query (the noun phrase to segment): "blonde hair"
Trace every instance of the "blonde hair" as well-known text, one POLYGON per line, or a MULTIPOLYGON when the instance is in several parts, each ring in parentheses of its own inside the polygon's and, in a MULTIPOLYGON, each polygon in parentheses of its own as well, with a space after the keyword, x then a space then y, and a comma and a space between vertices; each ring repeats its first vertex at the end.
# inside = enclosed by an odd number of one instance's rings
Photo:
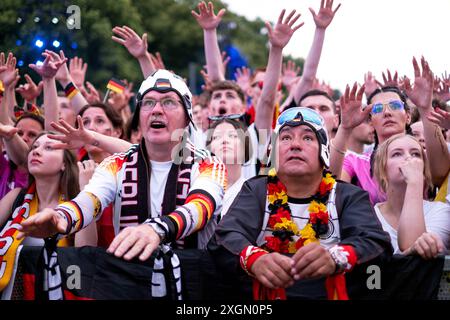
POLYGON ((388 139, 381 144, 379 146, 375 152, 374 163, 374 176, 379 185, 380 190, 386 193, 388 186, 387 168, 388 150, 390 144, 396 140, 407 137, 415 141, 419 145, 422 159, 424 163, 423 175, 424 179, 424 195, 432 188, 431 175, 425 151, 421 146, 418 140, 413 136, 402 133, 393 136, 388 139))

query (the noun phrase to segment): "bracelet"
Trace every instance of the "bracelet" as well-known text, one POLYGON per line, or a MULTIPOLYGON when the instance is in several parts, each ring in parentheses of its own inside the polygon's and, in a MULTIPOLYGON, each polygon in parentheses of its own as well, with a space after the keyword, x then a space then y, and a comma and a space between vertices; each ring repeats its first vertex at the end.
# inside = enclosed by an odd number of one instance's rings
POLYGON ((67 98, 72 99, 79 91, 71 81, 64 89, 65 94, 67 98))
POLYGON ((331 140, 330 142, 330 146, 340 154, 345 156, 346 152, 339 149, 334 145, 334 140, 331 140))

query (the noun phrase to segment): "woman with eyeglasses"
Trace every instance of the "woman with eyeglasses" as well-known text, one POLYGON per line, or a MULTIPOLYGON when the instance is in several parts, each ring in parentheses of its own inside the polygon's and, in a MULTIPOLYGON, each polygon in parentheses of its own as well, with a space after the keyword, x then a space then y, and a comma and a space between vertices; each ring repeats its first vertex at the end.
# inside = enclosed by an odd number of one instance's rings
MULTIPOLYGON (((340 101, 341 107, 341 123, 335 138, 331 143, 331 163, 330 168, 332 172, 346 182, 354 182, 363 189, 369 192, 371 203, 375 204, 386 200, 386 195, 379 189, 378 184, 373 177, 373 158, 379 145, 394 135, 403 133, 411 133, 409 126, 411 118, 406 96, 396 87, 385 87, 375 90, 367 99, 368 107, 361 109, 364 86, 358 90, 356 83, 352 89, 348 86, 340 101), (345 155, 348 139, 353 129, 364 121, 369 117, 375 130, 375 144, 374 151, 359 155, 351 154, 345 155)), ((446 176, 448 171, 448 162, 450 158, 447 148, 441 147, 446 144, 442 134, 426 117, 432 110, 433 75, 427 63, 422 57, 422 72, 414 58, 413 62, 416 79, 413 88, 406 82, 406 93, 413 103, 418 107, 424 126, 425 142, 432 175, 433 182, 440 184, 446 176)))
POLYGON ((387 196, 387 201, 375 204, 375 211, 385 231, 389 233, 391 238, 391 243, 394 249, 394 253, 417 254, 426 259, 434 258, 440 253, 444 253, 449 244, 450 234, 450 205, 439 202, 430 202, 423 199, 431 185, 431 175, 426 159, 426 154, 419 141, 411 135, 399 134, 391 137, 385 141, 379 146, 374 159, 374 175, 381 189, 387 196))

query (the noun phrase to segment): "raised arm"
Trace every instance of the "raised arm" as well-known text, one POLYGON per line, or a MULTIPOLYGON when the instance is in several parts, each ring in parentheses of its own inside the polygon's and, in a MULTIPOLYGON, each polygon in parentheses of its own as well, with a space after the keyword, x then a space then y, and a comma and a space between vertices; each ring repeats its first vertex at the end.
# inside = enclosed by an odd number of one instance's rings
MULTIPOLYGON (((66 63, 64 63, 58 70, 56 74, 56 79, 64 89, 66 97, 68 97, 70 101, 72 108, 77 115, 82 107, 88 104, 88 101, 84 97, 80 91, 81 87, 77 87, 70 73, 66 63)), ((61 50, 59 54, 59 59, 66 59, 63 51, 61 50)), ((55 59, 58 59, 56 54, 51 53, 55 59)))
POLYGON ((426 60, 422 56, 421 63, 422 70, 421 70, 416 59, 413 57, 413 63, 415 78, 414 88, 407 81, 405 84, 406 92, 410 99, 418 108, 424 127, 424 131, 426 150, 430 166, 433 182, 436 186, 440 186, 447 176, 450 168, 450 156, 445 139, 440 128, 427 118, 432 114, 433 74, 426 60))
POLYGON ((50 122, 56 121, 59 117, 59 107, 57 99, 57 94, 55 77, 57 72, 60 67, 66 63, 67 59, 61 57, 55 53, 47 50, 42 55, 46 57, 41 67, 30 63, 29 67, 38 73, 42 77, 43 85, 44 96, 45 116, 45 130, 51 130, 50 122))
POLYGON ((60 144, 54 144, 54 148, 71 149, 78 149, 85 146, 90 145, 97 147, 111 154, 123 152, 127 151, 132 145, 132 144, 124 140, 110 136, 103 135, 94 131, 88 130, 84 127, 81 116, 77 116, 78 128, 74 128, 65 121, 61 120, 56 123, 54 122, 51 124, 53 129, 62 135, 49 135, 50 138, 60 141, 60 144))
POLYGON ((335 14, 341 6, 341 3, 333 11, 333 0, 321 0, 321 6, 317 15, 314 10, 315 9, 309 8, 309 9, 313 16, 316 27, 312 45, 304 66, 304 71, 300 80, 295 90, 294 98, 296 103, 298 103, 302 95, 308 91, 312 85, 315 79, 320 59, 324 41, 326 28, 329 26, 333 19, 335 14))
POLYGON ((134 30, 127 26, 119 27, 117 26, 112 29, 113 33, 118 36, 112 36, 112 40, 124 46, 128 51, 131 55, 137 59, 140 65, 141 70, 145 79, 153 73, 156 69, 154 64, 147 50, 148 45, 147 38, 147 33, 144 33, 140 38, 134 30))
POLYGON ((353 129, 359 125, 368 118, 370 111, 370 107, 362 108, 362 100, 365 89, 364 85, 358 90, 357 84, 355 83, 350 92, 350 87, 347 85, 344 95, 340 99, 341 124, 339 126, 335 137, 330 144, 331 148, 330 161, 330 171, 340 179, 350 183, 350 179, 342 171, 343 163, 347 147, 347 143, 353 129))
POLYGON ((273 112, 279 79, 280 79, 282 62, 282 53, 283 49, 289 42, 294 32, 304 24, 302 23, 294 27, 294 25, 301 15, 296 13, 295 9, 284 19, 285 12, 284 8, 279 16, 277 23, 273 29, 269 22, 266 22, 266 26, 268 30, 269 40, 271 45, 269 53, 269 57, 266 71, 264 79, 264 84, 261 95, 256 108, 255 125, 258 130, 270 130, 272 122, 273 112))
POLYGON ((18 129, 12 126, 8 125, 4 125, 0 123, 0 137, 3 138, 3 143, 5 147, 8 156, 17 166, 25 165, 27 160, 27 155, 29 148, 23 139, 21 139, 17 133, 18 129))
POLYGON ((28 74, 25 74, 25 78, 27 83, 19 86, 16 90, 16 92, 20 94, 26 103, 36 104, 36 100, 40 95, 42 91, 43 86, 43 82, 42 81, 37 85, 36 85, 28 74))
POLYGON ((4 88, 4 96, 1 103, 0 114, 0 122, 4 124, 12 125, 13 123, 11 119, 15 116, 13 110, 15 105, 17 105, 14 88, 18 80, 19 80, 18 71, 16 68, 16 58, 10 52, 5 62, 5 56, 2 51, 0 54, 0 80, 2 81, 4 88))
POLYGON ((202 1, 198 6, 199 13, 192 11, 192 14, 204 32, 204 42, 207 71, 209 78, 212 82, 221 81, 226 80, 222 66, 222 58, 217 39, 217 28, 220 23, 222 18, 226 11, 226 9, 221 9, 216 16, 213 5, 210 1, 207 6, 206 3, 202 1))

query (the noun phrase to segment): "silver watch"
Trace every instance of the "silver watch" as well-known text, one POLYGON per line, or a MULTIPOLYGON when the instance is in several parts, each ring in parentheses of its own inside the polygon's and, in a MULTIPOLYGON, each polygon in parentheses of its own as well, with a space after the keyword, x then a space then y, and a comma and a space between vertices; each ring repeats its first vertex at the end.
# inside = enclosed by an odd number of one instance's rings
POLYGON ((332 258, 336 265, 335 274, 341 273, 345 271, 345 270, 350 268, 348 261, 348 254, 343 247, 339 246, 334 246, 328 250, 332 258))

